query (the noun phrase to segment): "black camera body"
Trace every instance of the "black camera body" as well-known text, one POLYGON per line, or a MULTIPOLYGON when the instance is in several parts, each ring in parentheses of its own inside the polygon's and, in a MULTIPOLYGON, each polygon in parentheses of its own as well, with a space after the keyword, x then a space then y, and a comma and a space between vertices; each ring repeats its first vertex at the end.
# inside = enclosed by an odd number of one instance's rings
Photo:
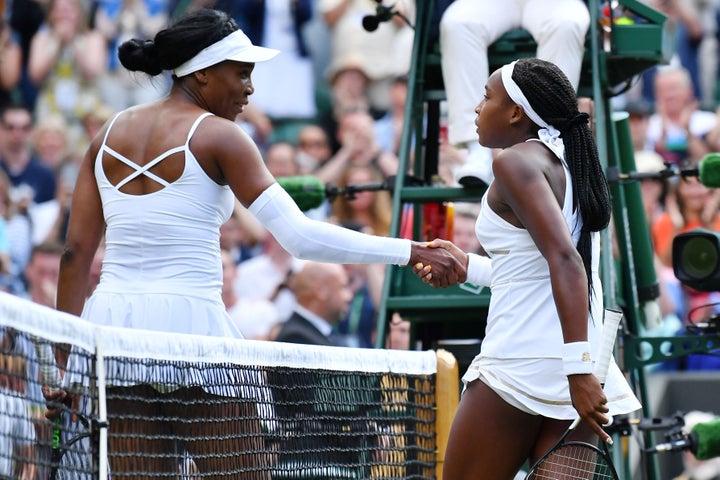
POLYGON ((677 235, 673 240, 672 251, 672 259, 674 274, 681 283, 699 291, 707 292, 720 291, 720 233, 700 228, 697 228, 677 235))

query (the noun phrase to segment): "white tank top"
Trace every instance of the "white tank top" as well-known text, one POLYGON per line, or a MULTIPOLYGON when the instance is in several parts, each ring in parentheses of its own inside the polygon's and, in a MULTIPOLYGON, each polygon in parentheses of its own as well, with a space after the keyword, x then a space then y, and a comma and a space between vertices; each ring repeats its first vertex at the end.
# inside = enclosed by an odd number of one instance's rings
POLYGON ((222 287, 222 268, 219 243, 219 227, 229 219, 234 205, 234 196, 229 187, 219 185, 207 176, 189 148, 190 140, 200 122, 211 113, 205 113, 198 117, 190 129, 184 144, 168 150, 142 167, 113 150, 107 143, 110 131, 119 114, 113 117, 95 161, 94 169, 100 193, 106 226, 106 250, 98 292, 156 293, 189 294, 195 297, 218 298, 222 287), (150 169, 171 155, 184 152, 185 165, 181 176, 171 184, 151 173, 150 169), (104 152, 136 170, 116 185, 111 185, 101 165, 104 152), (124 184, 143 174, 164 186, 158 191, 143 195, 128 195, 119 190, 124 184))
MULTIPOLYGON (((516 227, 505 221, 488 206, 487 194, 482 197, 481 210, 476 223, 476 234, 492 262, 491 296, 485 337, 482 342, 481 355, 496 358, 538 358, 559 357, 563 340, 559 316, 553 299, 548 265, 526 229, 516 227)), ((595 348, 602 319, 602 288, 598 274, 599 264, 599 235, 593 232, 592 241, 593 301, 592 312, 595 321, 588 315, 588 339, 595 348)), ((577 244, 582 226, 582 221, 578 211, 573 211, 573 198, 572 179, 564 157, 564 152, 554 152, 562 161, 565 173, 566 185, 562 211, 574 243, 577 244)), ((576 291, 576 295, 586 295, 585 291, 576 291)))

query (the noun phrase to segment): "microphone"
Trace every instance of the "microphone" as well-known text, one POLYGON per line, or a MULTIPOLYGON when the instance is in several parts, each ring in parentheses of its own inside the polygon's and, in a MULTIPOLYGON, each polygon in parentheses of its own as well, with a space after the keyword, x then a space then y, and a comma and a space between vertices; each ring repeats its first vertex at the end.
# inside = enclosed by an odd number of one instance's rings
POLYGON ((715 152, 705 155, 700 161, 697 168, 687 169, 681 170, 680 173, 683 176, 693 176, 699 178, 700 183, 710 188, 720 188, 720 153, 715 152))
MULTIPOLYGON (((392 191, 394 184, 394 176, 389 177, 386 182, 372 182, 361 184, 349 184, 342 188, 332 185, 324 185, 319 178, 313 175, 301 175, 297 176, 277 177, 276 181, 291 197, 302 211, 310 210, 318 207, 322 205, 325 199, 332 201, 339 196, 344 196, 350 200, 354 199, 356 194, 360 192, 371 191, 381 191, 383 190, 392 191)), ((415 179, 409 178, 404 181, 411 183, 415 179)))
POLYGON ((694 455, 697 450, 697 435, 691 434, 684 434, 682 438, 668 442, 658 444, 645 450, 650 453, 660 453, 690 450, 694 455))
POLYGON ((699 423, 694 426, 691 431, 691 435, 695 435, 696 439, 696 446, 694 450, 691 450, 697 459, 704 460, 720 456, 720 418, 709 422, 699 423))
POLYGON ((698 162, 697 168, 679 169, 674 167, 668 166, 663 170, 656 172, 637 172, 621 173, 616 169, 609 169, 608 174, 608 182, 616 182, 624 180, 663 179, 677 176, 684 177, 697 177, 702 184, 710 188, 720 188, 720 153, 714 152, 706 155, 698 162))
POLYGON ((658 444, 646 450, 649 453, 680 451, 689 450, 699 460, 705 460, 720 456, 720 419, 707 422, 697 423, 688 434, 679 439, 664 443, 658 444))
POLYGON ((376 13, 373 15, 365 15, 362 19, 362 25, 365 30, 369 32, 373 32, 378 28, 380 23, 390 21, 395 14, 402 19, 407 25, 414 29, 414 27, 408 18, 398 11, 394 10, 395 4, 388 6, 381 5, 382 0, 376 0, 377 4, 376 9, 376 13))
POLYGON ((321 206, 324 201, 327 197, 327 191, 325 186, 318 177, 311 175, 303 175, 299 176, 277 177, 276 180, 281 187, 288 193, 302 211, 310 210, 321 206))
POLYGON ((364 29, 368 32, 373 32, 378 28, 380 21, 378 15, 367 15, 362 18, 362 25, 364 29))

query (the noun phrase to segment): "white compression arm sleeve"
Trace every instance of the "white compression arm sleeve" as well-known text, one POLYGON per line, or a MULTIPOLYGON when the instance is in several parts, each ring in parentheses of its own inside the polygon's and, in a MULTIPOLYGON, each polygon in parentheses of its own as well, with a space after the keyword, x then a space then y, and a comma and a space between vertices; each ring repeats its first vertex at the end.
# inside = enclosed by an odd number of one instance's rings
POLYGON ((313 220, 305 216, 285 190, 279 184, 274 183, 258 196, 248 209, 270 232, 287 251, 297 258, 322 262, 352 264, 377 263, 407 265, 410 259, 411 242, 406 239, 368 235, 325 222, 313 220))
POLYGON ((468 253, 468 257, 467 282, 469 282, 479 286, 490 286, 492 278, 492 270, 491 259, 488 257, 471 253, 468 253))

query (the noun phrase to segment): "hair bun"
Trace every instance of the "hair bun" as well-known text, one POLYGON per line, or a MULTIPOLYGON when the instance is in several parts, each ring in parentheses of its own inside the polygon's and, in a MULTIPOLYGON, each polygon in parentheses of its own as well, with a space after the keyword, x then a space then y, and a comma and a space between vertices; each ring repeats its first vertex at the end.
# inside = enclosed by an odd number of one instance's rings
POLYGON ((133 38, 121 44, 118 50, 118 57, 122 65, 130 71, 140 71, 148 74, 152 76, 160 74, 163 70, 158 57, 154 40, 144 40, 133 38))

